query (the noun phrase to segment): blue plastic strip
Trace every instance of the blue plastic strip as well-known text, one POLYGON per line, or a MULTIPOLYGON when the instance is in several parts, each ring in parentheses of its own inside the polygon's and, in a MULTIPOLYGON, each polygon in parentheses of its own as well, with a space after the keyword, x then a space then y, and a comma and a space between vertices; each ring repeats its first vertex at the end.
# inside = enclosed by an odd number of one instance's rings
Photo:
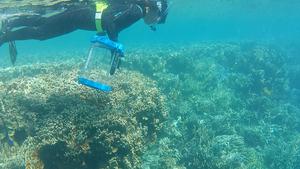
POLYGON ((78 80, 79 84, 81 84, 92 88, 106 92, 110 92, 112 91, 112 87, 101 83, 97 82, 81 77, 79 77, 78 80))

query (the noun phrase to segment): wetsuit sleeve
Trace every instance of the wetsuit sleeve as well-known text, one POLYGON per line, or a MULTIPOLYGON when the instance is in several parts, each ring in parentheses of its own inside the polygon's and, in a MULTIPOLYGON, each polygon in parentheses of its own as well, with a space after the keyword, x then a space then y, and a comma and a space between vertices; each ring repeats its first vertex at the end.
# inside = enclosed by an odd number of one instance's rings
POLYGON ((110 39, 114 41, 118 41, 118 35, 121 31, 130 26, 136 22, 143 17, 143 11, 141 7, 136 4, 127 4, 125 5, 117 5, 109 7, 103 12, 103 16, 102 17, 103 21, 102 22, 104 29, 107 33, 110 39))

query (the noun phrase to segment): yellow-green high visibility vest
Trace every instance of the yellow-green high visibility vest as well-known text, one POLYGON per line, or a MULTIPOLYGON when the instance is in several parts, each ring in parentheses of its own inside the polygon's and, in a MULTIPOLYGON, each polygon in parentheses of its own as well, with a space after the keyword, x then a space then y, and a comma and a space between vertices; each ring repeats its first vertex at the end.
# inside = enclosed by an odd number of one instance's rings
POLYGON ((97 33, 102 33, 104 32, 101 21, 102 19, 102 14, 104 10, 108 7, 108 5, 106 1, 107 0, 103 0, 99 1, 96 1, 95 4, 96 6, 95 21, 97 33))

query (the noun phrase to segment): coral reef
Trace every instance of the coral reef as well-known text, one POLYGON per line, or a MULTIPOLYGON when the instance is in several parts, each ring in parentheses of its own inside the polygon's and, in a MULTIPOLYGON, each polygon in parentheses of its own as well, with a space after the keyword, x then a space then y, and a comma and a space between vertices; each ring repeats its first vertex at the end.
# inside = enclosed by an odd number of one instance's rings
POLYGON ((10 149, 3 139, 0 143, 7 148, 0 150, 1 156, 0 166, 5 165, 14 158, 22 159, 20 163, 14 164, 27 169, 69 169, 127 168, 139 168, 141 164, 140 154, 144 151, 147 144, 155 140, 164 120, 167 115, 167 110, 164 97, 156 87, 156 83, 135 72, 125 70, 118 73, 113 81, 114 91, 108 94, 87 88, 78 84, 75 80, 77 72, 77 64, 64 64, 32 65, 1 70, 2 81, 0 87, 1 96, 5 110, 1 115, 5 120, 9 134, 16 144, 10 149), (7 158, 2 158, 2 154, 6 154, 7 158))
POLYGON ((106 94, 78 85, 74 80, 79 66, 73 63, 55 64, 41 64, 0 69, 0 91, 2 111, 0 129, 6 131, 0 134, 1 149, 0 168, 15 168, 56 169, 65 168, 81 169, 116 168, 171 169, 292 169, 299 168, 300 143, 300 119, 298 65, 294 64, 290 68, 289 53, 273 45, 245 42, 241 43, 202 43, 179 47, 173 45, 136 49, 127 52, 127 59, 122 66, 122 70, 113 78, 114 92, 106 94), (14 140, 14 145, 7 144, 8 138, 14 140))
MULTIPOLYGON (((284 51, 273 45, 244 42, 242 43, 203 43, 180 47, 174 46, 162 46, 150 51, 138 50, 132 51, 127 65, 128 69, 137 70, 157 81, 159 86, 167 96, 170 112, 170 117, 164 128, 160 138, 164 140, 170 140, 162 145, 158 140, 155 147, 170 147, 172 154, 176 154, 176 157, 166 156, 159 151, 149 155, 148 160, 145 161, 145 165, 149 163, 149 158, 157 156, 152 160, 152 164, 157 164, 154 168, 158 168, 168 163, 174 167, 197 168, 201 169, 234 168, 256 168, 260 169, 271 168, 297 168, 295 155, 299 153, 298 147, 292 147, 300 136, 299 131, 300 110, 296 100, 290 97, 291 87, 289 73, 287 66, 287 57, 284 51), (150 53, 145 60, 143 53, 150 53)), ((296 78, 292 78, 293 84, 297 83, 296 78)))

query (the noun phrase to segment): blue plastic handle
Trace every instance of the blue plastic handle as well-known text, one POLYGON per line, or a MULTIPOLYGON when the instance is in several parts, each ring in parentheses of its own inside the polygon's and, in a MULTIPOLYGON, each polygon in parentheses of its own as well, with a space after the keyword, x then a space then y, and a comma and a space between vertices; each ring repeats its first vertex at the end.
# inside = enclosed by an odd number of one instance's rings
POLYGON ((124 56, 124 48, 122 44, 115 42, 111 40, 106 36, 100 36, 96 35, 91 39, 91 43, 97 43, 97 42, 103 45, 109 49, 112 50, 116 50, 122 55, 120 56, 124 56))
POLYGON ((110 92, 112 91, 112 87, 99 82, 97 82, 81 77, 78 78, 78 83, 94 89, 100 90, 106 92, 110 92))

